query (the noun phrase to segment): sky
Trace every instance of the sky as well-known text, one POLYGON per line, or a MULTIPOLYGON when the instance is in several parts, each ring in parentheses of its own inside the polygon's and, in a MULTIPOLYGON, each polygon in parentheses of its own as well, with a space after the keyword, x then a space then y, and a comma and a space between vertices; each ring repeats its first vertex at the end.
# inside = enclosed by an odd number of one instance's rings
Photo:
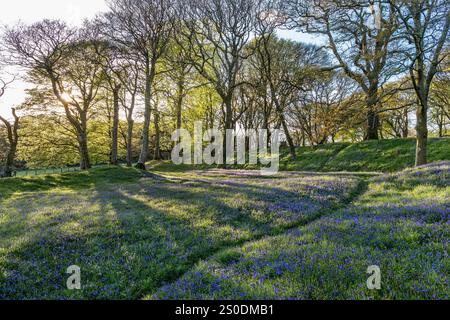
MULTIPOLYGON (((24 23, 32 23, 46 18, 53 19, 57 18, 65 21, 73 25, 80 25, 84 19, 93 17, 98 13, 106 10, 106 5, 104 0, 10 0, 6 1, 2 1, 0 12, 0 25, 13 25, 20 21, 24 23)), ((9 86, 4 96, 0 100, 0 115, 10 118, 10 108, 21 104, 25 99, 25 95, 24 90, 30 86, 22 81, 17 80, 9 86)), ((7 81, 12 77, 5 76, 7 81)))
MULTIPOLYGON (((104 0, 9 0, 7 1, 2 1, 0 12, 0 25, 12 25, 20 21, 26 23, 32 23, 47 18, 52 19, 60 19, 65 21, 72 25, 81 25, 84 19, 92 18, 99 13, 108 9, 104 0)), ((20 105, 25 99, 25 89, 31 86, 19 79, 10 85, 2 98, 0 98, 0 115, 10 118, 10 108, 20 105)), ((317 42, 316 40, 308 36, 291 31, 280 31, 278 36, 298 41, 313 42, 317 42)), ((5 76, 7 81, 12 77, 5 76)))

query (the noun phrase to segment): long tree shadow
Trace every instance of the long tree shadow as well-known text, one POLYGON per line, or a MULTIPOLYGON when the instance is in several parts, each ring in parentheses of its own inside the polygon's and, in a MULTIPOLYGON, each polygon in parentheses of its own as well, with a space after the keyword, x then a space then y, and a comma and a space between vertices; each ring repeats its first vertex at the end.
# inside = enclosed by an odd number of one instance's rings
MULTIPOLYGON (((302 225, 318 217, 319 211, 310 217, 299 219, 293 224, 287 224, 283 227, 272 225, 267 221, 254 218, 247 212, 238 207, 227 205, 223 200, 223 194, 212 189, 210 184, 201 196, 198 191, 192 191, 193 185, 176 184, 172 183, 166 184, 154 184, 150 186, 145 186, 140 192, 139 196, 147 196, 159 201, 178 201, 180 205, 184 202, 192 203, 201 202, 198 206, 201 210, 196 210, 206 218, 207 206, 217 209, 212 216, 208 216, 215 222, 211 227, 199 228, 192 228, 191 217, 184 219, 178 219, 168 218, 167 212, 158 212, 156 217, 154 212, 139 213, 143 216, 151 215, 166 230, 175 236, 175 244, 185 252, 190 252, 186 264, 178 265, 182 267, 177 271, 172 270, 164 276, 155 287, 149 289, 146 293, 153 292, 155 288, 179 278, 185 272, 199 261, 204 259, 225 248, 232 246, 238 246, 247 241, 259 239, 266 236, 277 234, 294 225, 302 225), (232 232, 214 237, 217 228, 223 226, 232 226, 232 232), (231 237, 233 232, 239 233, 244 232, 244 236, 236 238, 231 237), (202 244, 204 239, 209 243, 204 248, 202 244)), ((268 188, 258 186, 251 196, 251 200, 262 199, 267 200, 267 195, 271 193, 279 196, 280 192, 286 195, 286 191, 278 188, 268 188)), ((249 194, 248 190, 254 187, 240 184, 234 185, 225 184, 228 193, 245 195, 249 194)), ((287 192, 288 195, 298 197, 299 193, 287 192)), ((140 239, 144 241, 155 241, 152 239, 140 239)), ((120 205, 117 210, 121 210, 120 205)))
POLYGON ((0 179, 0 201, 4 201, 17 194, 51 191, 58 188, 75 191, 83 190, 95 187, 101 184, 123 184, 137 182, 142 176, 141 172, 132 168, 113 167, 100 168, 92 169, 88 171, 50 175, 45 175, 34 177, 20 177, 0 179))
MULTIPOLYGON (((1 267, 9 274, 1 279, 0 297, 7 298, 30 299, 40 298, 49 299, 136 299, 153 292, 164 284, 176 280, 200 260, 204 259, 225 248, 280 232, 291 224, 275 225, 268 219, 251 213, 252 203, 259 201, 265 204, 278 201, 293 201, 300 196, 303 201, 315 202, 312 197, 280 188, 254 185, 249 186, 244 183, 195 186, 192 181, 187 183, 157 180, 117 186, 99 181, 88 182, 93 186, 92 194, 85 200, 90 205, 101 208, 49 217, 42 225, 24 227, 32 232, 19 244, 5 256, 1 267), (65 268, 75 264, 83 269, 83 290, 79 292, 65 291, 65 268), (225 201, 230 193, 246 199, 242 206, 233 203, 234 197, 225 201)), ((19 228, 11 222, 2 224, 2 228, 19 228)), ((307 222, 304 217, 294 220, 298 225, 307 222)), ((29 207, 28 214, 35 213, 38 207, 29 207)), ((313 212, 308 219, 312 219, 319 212, 313 212)), ((24 221, 28 220, 25 214, 24 221)))

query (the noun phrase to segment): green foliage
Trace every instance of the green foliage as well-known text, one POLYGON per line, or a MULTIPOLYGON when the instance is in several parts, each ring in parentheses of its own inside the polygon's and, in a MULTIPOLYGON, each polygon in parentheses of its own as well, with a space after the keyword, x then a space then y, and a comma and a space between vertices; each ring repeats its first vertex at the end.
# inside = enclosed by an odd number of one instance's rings
MULTIPOLYGON (((22 124, 19 132, 20 136, 17 159, 21 161, 25 161, 27 169, 56 168, 77 165, 79 162, 79 156, 76 135, 70 130, 70 126, 64 118, 55 116, 38 115, 40 116, 25 117, 21 120, 22 124)), ((88 126, 88 147, 92 164, 104 164, 109 163, 110 158, 111 140, 111 124, 98 116, 89 121, 88 126)), ((133 137, 134 149, 134 154, 138 154, 139 140, 141 125, 136 123, 133 137)), ((119 136, 119 146, 118 153, 119 159, 125 160, 126 156, 126 149, 124 141, 119 136)), ((121 127, 126 128, 126 123, 120 122, 121 127)))

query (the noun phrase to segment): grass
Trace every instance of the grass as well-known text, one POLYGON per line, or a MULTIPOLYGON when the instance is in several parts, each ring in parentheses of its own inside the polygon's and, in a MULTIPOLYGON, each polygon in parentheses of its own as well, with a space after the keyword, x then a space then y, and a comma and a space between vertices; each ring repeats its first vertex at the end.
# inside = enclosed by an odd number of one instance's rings
POLYGON ((366 193, 351 205, 308 225, 291 230, 281 235, 247 243, 243 246, 225 250, 207 260, 203 261, 173 284, 166 285, 150 298, 159 299, 449 299, 449 279, 450 271, 449 246, 450 232, 450 162, 422 167, 418 170, 408 170, 398 174, 372 178, 366 193), (378 291, 367 290, 366 281, 368 276, 365 271, 372 265, 380 266, 382 274, 382 288, 378 291))
MULTIPOLYGON (((358 171, 381 172, 396 172, 413 166, 415 161, 415 139, 402 139, 398 140, 385 140, 364 142, 350 145, 337 154, 326 163, 322 169, 324 171, 347 171, 351 172, 358 171)), ((429 153, 428 151, 429 162, 434 162, 446 160, 450 160, 450 138, 443 138, 441 139, 429 139, 429 153)))
MULTIPOLYGON (((415 161, 415 139, 395 139, 391 140, 368 141, 354 144, 342 143, 330 144, 313 147, 303 147, 297 148, 297 159, 292 160, 287 149, 281 149, 280 165, 280 171, 287 171, 326 172, 375 172, 388 173, 397 172, 413 166, 415 161)), ((450 138, 434 138, 429 140, 428 158, 430 162, 450 160, 450 138)), ((184 165, 178 166, 174 166, 170 162, 160 163, 151 163, 155 169, 161 172, 189 172, 195 170, 203 170, 216 167, 203 165, 195 166, 184 165)), ((232 166, 236 169, 257 169, 257 166, 232 166)))
POLYGON ((0 182, 0 201, 5 200, 14 195, 32 194, 38 192, 64 190, 67 191, 84 190, 83 189, 106 186, 112 184, 121 184, 135 181, 142 176, 142 173, 132 168, 121 168, 105 167, 94 169, 88 171, 71 173, 21 177, 2 179, 0 182))
MULTIPOLYGON (((303 147, 297 149, 297 160, 291 160, 287 152, 284 152, 280 164, 281 170, 294 171, 311 171, 334 172, 348 171, 349 172, 396 172, 405 169, 414 165, 415 155, 415 139, 394 139, 390 140, 369 141, 353 144, 338 143, 313 147, 303 147)), ((434 138, 429 140, 429 148, 428 152, 429 162, 435 162, 439 161, 450 160, 450 138, 434 138)))
POLYGON ((290 156, 288 152, 284 152, 280 161, 280 166, 281 170, 286 171, 321 171, 328 162, 339 154, 343 150, 351 144, 341 143, 331 144, 314 147, 302 147, 297 149, 297 158, 294 162, 290 160, 290 156))
POLYGON ((220 171, 196 172, 194 178, 175 172, 170 176, 159 175, 157 179, 142 177, 141 173, 133 169, 105 168, 82 173, 3 180, 1 185, 2 197, 0 211, 0 299, 138 299, 156 292, 158 288, 169 282, 174 281, 198 262, 223 249, 240 245, 248 241, 282 233, 286 229, 307 223, 347 203, 356 193, 362 179, 351 175, 295 174, 287 173, 273 179, 263 178, 257 173, 237 171, 226 172, 220 171), (81 267, 83 291, 65 291, 66 269, 73 264, 81 267))
MULTIPOLYGON (((103 167, 84 172, 4 179, 0 181, 0 299, 189 299, 208 298, 243 299, 448 299, 450 266, 448 257, 450 233, 450 163, 442 163, 385 175, 337 172, 282 172, 274 177, 262 177, 258 171, 212 169, 208 167, 179 167, 166 163, 149 163, 152 172, 145 174, 133 168, 103 167), (82 274, 82 291, 66 291, 67 268, 72 265, 80 265, 82 274), (370 291, 366 288, 367 268, 371 265, 379 265, 382 271, 382 291, 370 291)), ((409 143, 391 141, 377 144, 373 142, 356 145, 332 145, 298 150, 304 157, 296 163, 282 162, 287 170, 347 170, 389 171, 407 164, 409 155, 398 160, 389 160, 389 154, 409 143), (370 154, 386 153, 372 164, 356 157, 357 151, 365 149, 370 154), (339 168, 336 163, 339 158, 347 164, 339 168)), ((431 142, 431 158, 447 157, 447 138, 431 142)))
MULTIPOLYGON (((297 160, 291 160, 288 149, 282 149, 280 159, 280 171, 333 172, 396 172, 414 165, 415 153, 415 139, 392 139, 388 140, 371 141, 353 144, 345 143, 328 144, 314 147, 297 147, 297 160)), ((179 173, 190 172, 198 170, 217 169, 219 166, 197 165, 174 165, 169 161, 152 161, 147 164, 154 170, 165 173, 179 173)), ((430 162, 450 160, 450 138, 434 138, 429 140, 429 147, 428 154, 430 162)), ((78 168, 49 168, 18 171, 16 176, 21 177, 45 175, 69 171, 78 171, 78 168)), ((259 165, 234 165, 229 167, 233 169, 239 169, 252 170, 259 169, 259 165)), ((100 168, 105 166, 99 165, 100 168)))

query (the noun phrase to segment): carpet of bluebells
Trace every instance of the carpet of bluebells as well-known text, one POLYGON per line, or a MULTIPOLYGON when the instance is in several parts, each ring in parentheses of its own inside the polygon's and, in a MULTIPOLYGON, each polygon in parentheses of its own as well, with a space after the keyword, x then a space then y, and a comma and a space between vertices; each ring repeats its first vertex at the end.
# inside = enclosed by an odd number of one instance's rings
MULTIPOLYGON (((138 299, 156 294, 166 298, 213 296, 241 296, 242 292, 251 297, 271 296, 269 281, 274 281, 272 273, 282 272, 278 278, 282 280, 288 269, 297 274, 297 265, 291 263, 301 257, 297 253, 288 260, 278 260, 272 255, 279 251, 279 258, 290 253, 285 245, 265 253, 250 248, 261 244, 246 245, 243 250, 248 253, 247 258, 239 251, 219 255, 225 263, 221 270, 215 269, 216 264, 202 263, 197 271, 182 278, 178 289, 168 286, 158 291, 163 286, 176 280, 204 260, 225 250, 270 236, 277 236, 293 228, 305 225, 347 205, 361 190, 363 177, 349 174, 306 174, 284 173, 272 178, 260 177, 259 172, 235 171, 208 171, 148 176, 143 176, 137 171, 109 168, 88 172, 45 177, 40 180, 10 180, 0 187, 0 288, 0 299, 138 299), (67 268, 72 265, 80 266, 82 291, 66 290, 67 268), (254 289, 243 288, 236 291, 240 281, 246 282, 245 276, 258 282, 254 289), (288 263, 277 266, 264 266, 264 259, 273 257, 272 263, 288 263), (127 179, 114 182, 111 177, 121 174, 127 179), (213 277, 197 285, 199 277, 213 277), (230 282, 237 271, 239 276, 230 282)), ((320 258, 323 269, 329 263, 320 258)), ((431 232, 432 237, 441 237, 440 233, 431 232)), ((442 264, 435 266, 440 273, 442 264)), ((292 239, 302 239, 292 234, 292 239)), ((279 292, 280 297, 287 293, 279 292)))
MULTIPOLYGON (((450 162, 444 162, 407 170, 400 173, 370 178, 367 192, 350 205, 305 226, 294 228, 280 235, 248 242, 240 247, 225 250, 200 262, 180 279, 159 289, 157 293, 146 297, 153 299, 449 299, 450 291, 450 162), (367 285, 367 268, 373 264, 381 268, 381 290, 368 290, 367 285)), ((294 204, 289 202, 275 205, 284 212, 289 212, 294 204)))

